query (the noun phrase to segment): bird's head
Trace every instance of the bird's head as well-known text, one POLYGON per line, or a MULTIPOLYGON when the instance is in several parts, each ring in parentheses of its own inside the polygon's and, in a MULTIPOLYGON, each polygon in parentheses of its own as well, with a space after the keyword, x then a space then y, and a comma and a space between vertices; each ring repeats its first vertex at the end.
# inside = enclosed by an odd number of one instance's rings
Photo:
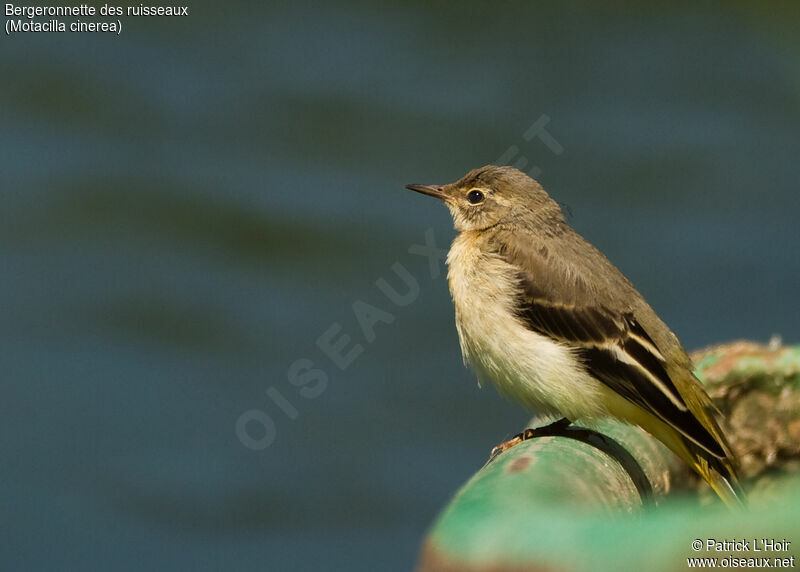
POLYGON ((538 226, 556 219, 563 223, 563 217, 559 207, 536 181, 514 167, 501 167, 489 165, 469 172, 459 180, 453 183, 442 185, 431 185, 409 184, 405 188, 438 198, 446 204, 452 214, 455 228, 460 232, 485 230, 502 224, 511 223, 523 226, 538 226))

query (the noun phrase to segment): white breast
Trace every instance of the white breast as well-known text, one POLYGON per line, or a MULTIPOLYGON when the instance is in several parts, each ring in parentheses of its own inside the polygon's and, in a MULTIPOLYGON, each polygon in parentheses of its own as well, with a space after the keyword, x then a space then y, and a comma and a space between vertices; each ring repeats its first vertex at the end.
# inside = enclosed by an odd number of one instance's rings
POLYGON ((476 238, 468 233, 462 233, 455 240, 447 257, 449 286, 455 307, 457 328, 464 360, 475 370, 480 382, 490 378, 500 392, 539 412, 557 414, 574 419, 607 415, 604 396, 608 390, 600 382, 589 376, 569 348, 559 344, 547 337, 527 329, 513 312, 517 289, 515 268, 496 256, 483 254, 478 246, 476 238))

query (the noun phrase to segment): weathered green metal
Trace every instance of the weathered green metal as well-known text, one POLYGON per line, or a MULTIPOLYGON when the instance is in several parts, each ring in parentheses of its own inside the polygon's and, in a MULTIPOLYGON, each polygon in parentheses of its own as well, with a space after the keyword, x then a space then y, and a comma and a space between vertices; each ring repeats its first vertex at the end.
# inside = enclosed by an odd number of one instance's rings
MULTIPOLYGON (((640 429, 605 420, 593 427, 611 443, 618 443, 636 460, 634 464, 597 447, 597 434, 584 434, 585 442, 562 436, 538 437, 512 447, 475 474, 454 497, 435 522, 423 544, 418 569, 423 571, 578 570, 687 570, 687 558, 704 557, 770 558, 795 558, 794 565, 800 568, 800 449, 800 439, 791 442, 795 427, 800 433, 800 346, 771 348, 743 342, 704 350, 694 356, 698 374, 730 422, 729 430, 735 451, 750 459, 743 467, 747 483, 755 487, 747 513, 732 513, 709 497, 700 497, 688 487, 696 484, 690 472, 664 447, 640 429), (749 551, 707 551, 706 542, 710 539, 751 539, 749 551), (751 540, 765 538, 791 542, 787 551, 754 551, 751 540), (653 500, 642 502, 641 487, 634 482, 638 470, 652 484, 653 500), (754 441, 751 434, 757 426, 763 431, 776 416, 784 428, 754 441), (694 540, 700 540, 703 547, 699 552, 691 548, 694 540), (755 445, 772 450, 747 450, 755 445)), ((538 419, 535 426, 547 423, 538 419)))

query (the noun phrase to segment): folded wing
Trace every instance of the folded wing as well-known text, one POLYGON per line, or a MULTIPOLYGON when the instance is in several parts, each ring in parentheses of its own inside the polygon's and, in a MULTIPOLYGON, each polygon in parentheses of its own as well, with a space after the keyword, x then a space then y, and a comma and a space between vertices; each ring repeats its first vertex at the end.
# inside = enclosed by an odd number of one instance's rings
MULTIPOLYGON (((665 356, 631 310, 620 309, 623 303, 606 303, 592 294, 574 271, 568 281, 569 272, 548 267, 548 255, 541 251, 532 257, 530 248, 525 258, 502 247, 497 253, 518 271, 519 293, 515 310, 522 323, 528 328, 572 348, 590 374, 620 395, 659 418, 716 458, 725 458, 726 454, 719 442, 698 420, 688 406, 669 375, 665 356)), ((635 293, 631 285, 620 276, 620 289, 629 289, 635 293)))

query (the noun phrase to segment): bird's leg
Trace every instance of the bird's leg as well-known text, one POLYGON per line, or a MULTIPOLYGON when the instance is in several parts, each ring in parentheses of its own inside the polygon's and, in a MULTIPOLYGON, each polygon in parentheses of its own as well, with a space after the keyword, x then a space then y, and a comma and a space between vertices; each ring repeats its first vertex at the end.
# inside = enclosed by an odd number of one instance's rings
POLYGON ((489 459, 487 461, 487 465, 493 461, 497 456, 514 446, 526 440, 536 437, 558 435, 571 424, 570 420, 565 417, 544 426, 537 428, 526 428, 523 432, 516 435, 509 440, 503 442, 496 446, 491 450, 489 459))
POLYGON ((530 432, 531 434, 523 438, 527 439, 538 436, 548 436, 557 435, 572 424, 571 420, 565 417, 564 417, 544 426, 533 429, 527 429, 523 434, 530 432))
POLYGON ((490 453, 490 456, 486 464, 488 464, 493 461, 496 457, 508 449, 520 443, 524 440, 524 432, 516 435, 509 440, 503 442, 494 447, 493 448, 490 453))

